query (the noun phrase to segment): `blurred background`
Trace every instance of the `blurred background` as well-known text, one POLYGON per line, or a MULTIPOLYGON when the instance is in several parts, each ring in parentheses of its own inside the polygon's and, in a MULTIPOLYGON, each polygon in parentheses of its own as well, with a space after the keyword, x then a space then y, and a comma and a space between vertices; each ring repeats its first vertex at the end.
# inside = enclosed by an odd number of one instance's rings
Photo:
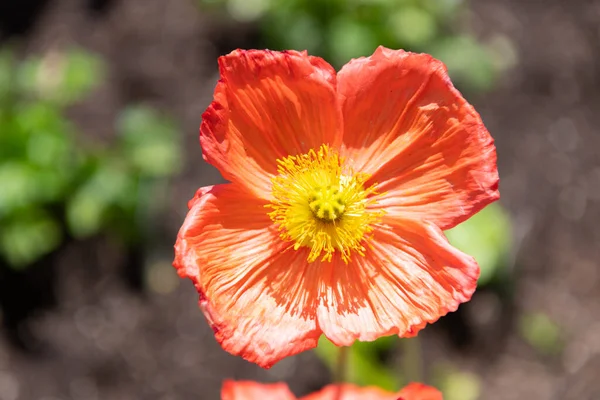
POLYGON ((361 385, 375 384, 393 391, 411 380, 422 380, 442 389, 447 400, 600 399, 600 197, 600 1, 434 0, 2 0, 0 10, 0 400, 218 399, 222 378, 287 381, 298 396, 318 389, 331 380, 336 350, 325 341, 315 350, 284 360, 268 371, 221 351, 197 306, 197 294, 189 281, 179 281, 171 265, 174 239, 187 211, 186 204, 198 187, 222 181, 217 171, 203 162, 197 136, 201 114, 210 102, 218 75, 216 57, 237 48, 306 49, 339 67, 354 57, 370 55, 378 45, 431 53, 445 62, 456 85, 477 109, 496 140, 499 158, 502 200, 446 234, 455 245, 478 259, 483 271, 474 299, 409 341, 388 337, 373 343, 359 343, 351 348, 349 379, 361 385))

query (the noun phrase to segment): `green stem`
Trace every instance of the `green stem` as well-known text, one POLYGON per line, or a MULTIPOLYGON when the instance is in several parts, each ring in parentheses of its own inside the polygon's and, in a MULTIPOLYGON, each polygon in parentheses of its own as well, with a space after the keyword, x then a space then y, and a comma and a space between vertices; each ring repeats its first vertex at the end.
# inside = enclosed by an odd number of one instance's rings
POLYGON ((423 368, 420 339, 417 336, 412 338, 406 338, 401 340, 403 347, 403 361, 402 363, 405 377, 408 382, 422 382, 423 374, 423 368))
POLYGON ((336 364, 336 369, 334 372, 334 379, 336 383, 343 383, 346 381, 347 369, 348 362, 349 348, 345 346, 339 347, 338 357, 336 364))
POLYGON ((334 372, 334 380, 337 385, 337 392, 334 398, 336 400, 340 400, 342 397, 342 389, 343 385, 346 381, 347 375, 349 352, 349 347, 343 346, 339 348, 338 356, 336 364, 336 368, 334 372))

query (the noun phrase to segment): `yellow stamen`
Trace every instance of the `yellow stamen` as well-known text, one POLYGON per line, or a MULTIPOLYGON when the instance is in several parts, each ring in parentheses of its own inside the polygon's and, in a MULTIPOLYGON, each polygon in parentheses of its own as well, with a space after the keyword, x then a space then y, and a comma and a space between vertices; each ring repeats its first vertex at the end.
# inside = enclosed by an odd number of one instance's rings
POLYGON ((369 176, 365 174, 356 174, 343 168, 343 161, 335 151, 323 144, 317 151, 311 150, 306 154, 291 156, 278 160, 278 174, 273 180, 272 192, 274 200, 266 206, 274 210, 268 214, 281 231, 282 240, 294 242, 293 248, 308 247, 310 251, 307 261, 312 262, 322 255, 321 261, 331 261, 333 254, 338 250, 344 262, 348 263, 352 252, 363 256, 365 251, 364 242, 372 230, 372 226, 380 217, 382 213, 367 210, 367 206, 375 202, 373 186, 364 189, 364 184, 369 176))

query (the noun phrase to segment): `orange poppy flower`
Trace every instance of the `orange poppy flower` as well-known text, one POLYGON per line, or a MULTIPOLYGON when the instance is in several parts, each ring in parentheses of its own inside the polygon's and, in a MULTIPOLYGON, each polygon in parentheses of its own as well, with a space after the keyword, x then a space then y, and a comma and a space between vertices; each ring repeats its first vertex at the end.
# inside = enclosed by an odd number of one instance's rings
MULTIPOLYGON (((340 385, 331 384, 319 391, 303 397, 299 400, 443 400, 442 394, 435 388, 419 383, 411 383, 399 392, 395 393, 388 392, 376 387, 359 387, 348 383, 340 385)), ((222 390, 222 400, 296 400, 296 396, 293 395, 285 383, 263 384, 251 381, 236 381, 226 380, 223 385, 222 390)))
POLYGON ((478 114, 452 85, 443 64, 428 55, 379 48, 371 57, 352 60, 337 73, 325 60, 295 51, 235 51, 219 59, 220 75, 213 101, 203 115, 199 136, 204 156, 230 183, 201 188, 189 203, 190 210, 176 239, 174 264, 180 276, 191 278, 200 294, 200 306, 223 349, 267 368, 283 358, 314 347, 322 333, 337 346, 350 346, 355 340, 370 341, 385 335, 411 336, 472 297, 480 270, 473 258, 450 246, 442 231, 463 221, 499 197, 495 147, 478 114))

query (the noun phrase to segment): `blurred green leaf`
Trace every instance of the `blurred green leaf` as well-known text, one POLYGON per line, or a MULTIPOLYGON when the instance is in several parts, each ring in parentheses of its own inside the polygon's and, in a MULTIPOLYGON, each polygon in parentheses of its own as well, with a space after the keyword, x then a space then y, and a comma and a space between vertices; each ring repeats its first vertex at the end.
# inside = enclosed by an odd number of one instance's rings
POLYGON ((172 121, 148 107, 134 107, 126 109, 119 120, 121 139, 116 146, 103 146, 83 145, 75 141, 74 128, 64 114, 65 107, 84 96, 97 82, 103 71, 103 64, 95 55, 77 50, 65 52, 50 52, 42 58, 30 58, 23 62, 12 62, 5 52, 0 52, 0 83, 15 82, 14 89, 8 104, 4 102, 0 110, 0 256, 16 266, 25 267, 60 244, 65 229, 78 238, 106 232, 116 233, 121 240, 135 240, 143 226, 135 221, 158 210, 148 208, 150 193, 163 182, 159 179, 144 179, 166 177, 177 171, 181 164, 178 132, 172 121), (50 210, 61 210, 65 210, 64 220, 55 220, 50 217, 50 210), (145 215, 143 209, 151 210, 145 215))
POLYGON ((102 226, 104 214, 107 208, 107 203, 101 198, 96 196, 91 192, 85 191, 81 191, 72 196, 68 201, 66 211, 66 217, 69 230, 74 237, 81 238, 88 237, 98 233, 102 226))
POLYGON ((445 63, 452 78, 469 89, 482 91, 491 89, 496 77, 496 71, 492 62, 490 55, 484 47, 475 41, 475 39, 469 36, 457 36, 443 39, 432 46, 431 50, 431 54, 445 63))
POLYGON ((380 6, 389 7, 400 8, 406 4, 411 2, 413 0, 350 0, 349 3, 353 3, 361 5, 374 6, 380 6))
POLYGON ((498 203, 493 203, 482 210, 466 221, 445 233, 451 243, 460 250, 474 257, 477 261, 481 269, 481 274, 478 283, 484 285, 490 282, 498 272, 498 269, 505 265, 510 249, 512 237, 512 228, 509 216, 498 203))
POLYGON ((83 186, 68 200, 66 212, 67 224, 71 233, 78 238, 88 237, 98 233, 106 221, 106 214, 111 207, 121 206, 131 200, 131 188, 134 184, 133 178, 122 163, 103 159, 104 162, 83 186))
MULTIPOLYGON (((372 385, 377 386, 385 390, 393 391, 399 389, 401 382, 399 375, 379 361, 379 355, 378 348, 389 346, 389 340, 383 340, 384 344, 377 344, 378 340, 373 342, 357 342, 349 348, 348 360, 347 381, 361 386, 372 385)), ((339 352, 339 348, 332 343, 323 336, 315 350, 320 359, 333 371, 337 368, 337 361, 339 352)))
POLYGON ((559 326, 546 315, 542 313, 532 313, 523 315, 520 319, 519 324, 519 331, 522 337, 533 347, 540 353, 548 355, 554 355, 559 353, 562 349, 561 331, 559 326))
POLYGON ((416 7, 406 7, 398 9, 389 16, 389 26, 395 37, 400 43, 404 43, 411 47, 422 47, 430 41, 436 36, 437 30, 436 22, 432 15, 423 9, 416 7))
POLYGON ((56 221, 42 211, 37 209, 31 209, 20 218, 14 219, 9 222, 3 222, 2 230, 0 232, 0 251, 4 257, 12 267, 19 269, 24 268, 42 256, 49 253, 58 247, 62 239, 61 229, 56 221))
POLYGON ((365 342, 357 341, 351 346, 357 351, 369 355, 369 357, 375 358, 378 355, 383 354, 390 351, 399 343, 399 337, 393 335, 381 337, 374 341, 369 342, 365 342))
MULTIPOLYGON (((50 136, 54 136, 55 140, 59 140, 66 141, 67 132, 70 132, 70 127, 67 121, 62 114, 61 109, 53 105, 42 102, 32 102, 21 104, 16 110, 16 122, 23 138, 28 137, 34 134, 44 134, 50 136)), ((28 138, 25 143, 29 142, 28 138)))
POLYGON ((103 66, 100 59, 91 53, 74 49, 66 52, 50 52, 42 58, 33 58, 23 62, 19 69, 19 84, 22 89, 35 94, 41 98, 64 105, 70 104, 81 99, 85 95, 101 80, 103 72, 103 66))
POLYGON ((15 65, 14 58, 12 54, 9 50, 5 49, 0 49, 0 102, 4 101, 11 91, 12 89, 15 70, 15 65))
POLYGON ((37 186, 36 190, 38 194, 37 198, 40 202, 47 203, 60 203, 67 195, 68 186, 71 182, 71 178, 70 174, 74 171, 45 168, 37 168, 35 177, 37 186))
POLYGON ((352 58, 356 58, 370 54, 374 51, 378 44, 372 30, 368 27, 363 25, 357 21, 344 16, 342 16, 332 22, 329 28, 329 33, 327 36, 329 43, 329 50, 331 54, 331 60, 336 67, 342 65, 352 58))
POLYGON ((121 199, 123 194, 128 192, 128 187, 132 184, 132 176, 123 163, 119 160, 115 160, 105 159, 96 173, 84 186, 83 190, 87 191, 97 197, 102 199, 107 203, 117 202, 121 199))
POLYGON ((237 21, 246 22, 254 21, 262 17, 269 9, 272 0, 228 0, 227 4, 227 8, 231 16, 237 21))
POLYGON ((79 100, 85 95, 101 80, 103 72, 103 66, 100 59, 94 54, 87 52, 74 50, 66 53, 66 62, 61 89, 64 99, 70 103, 79 100))
POLYGON ((440 388, 443 393, 445 400, 476 400, 480 398, 481 392, 481 383, 479 377, 474 374, 462 372, 452 372, 446 376, 443 383, 440 388))
POLYGON ((36 170, 27 164, 19 161, 11 161, 0 163, 0 217, 7 215, 15 211, 16 209, 28 206, 34 202, 38 196, 36 170))
POLYGON ((294 14, 294 22, 288 25, 286 39, 288 44, 286 47, 299 50, 307 50, 310 54, 314 54, 322 44, 322 31, 317 22, 309 14, 303 13, 294 14))
POLYGON ((142 106, 128 108, 121 114, 118 125, 118 130, 123 138, 126 156, 142 174, 151 177, 168 177, 181 169, 181 150, 176 128, 171 120, 157 114, 153 109, 142 106))
POLYGON ((71 143, 67 140, 65 135, 53 135, 43 131, 37 131, 29 137, 27 149, 29 162, 42 167, 51 168, 56 168, 58 164, 63 164, 68 160, 71 150, 71 143))
POLYGON ((459 10, 461 6, 465 5, 465 0, 419 0, 418 4, 419 4, 426 10, 436 16, 440 18, 445 19, 456 15, 459 10))
POLYGON ((37 84, 38 86, 37 76, 41 63, 41 58, 30 58, 26 60, 21 62, 18 67, 18 72, 16 76, 17 80, 16 81, 19 91, 26 94, 37 93, 38 89, 37 84))
POLYGON ((201 7, 208 9, 212 7, 216 7, 221 6, 227 3, 227 0, 197 0, 197 2, 200 6, 201 7))

